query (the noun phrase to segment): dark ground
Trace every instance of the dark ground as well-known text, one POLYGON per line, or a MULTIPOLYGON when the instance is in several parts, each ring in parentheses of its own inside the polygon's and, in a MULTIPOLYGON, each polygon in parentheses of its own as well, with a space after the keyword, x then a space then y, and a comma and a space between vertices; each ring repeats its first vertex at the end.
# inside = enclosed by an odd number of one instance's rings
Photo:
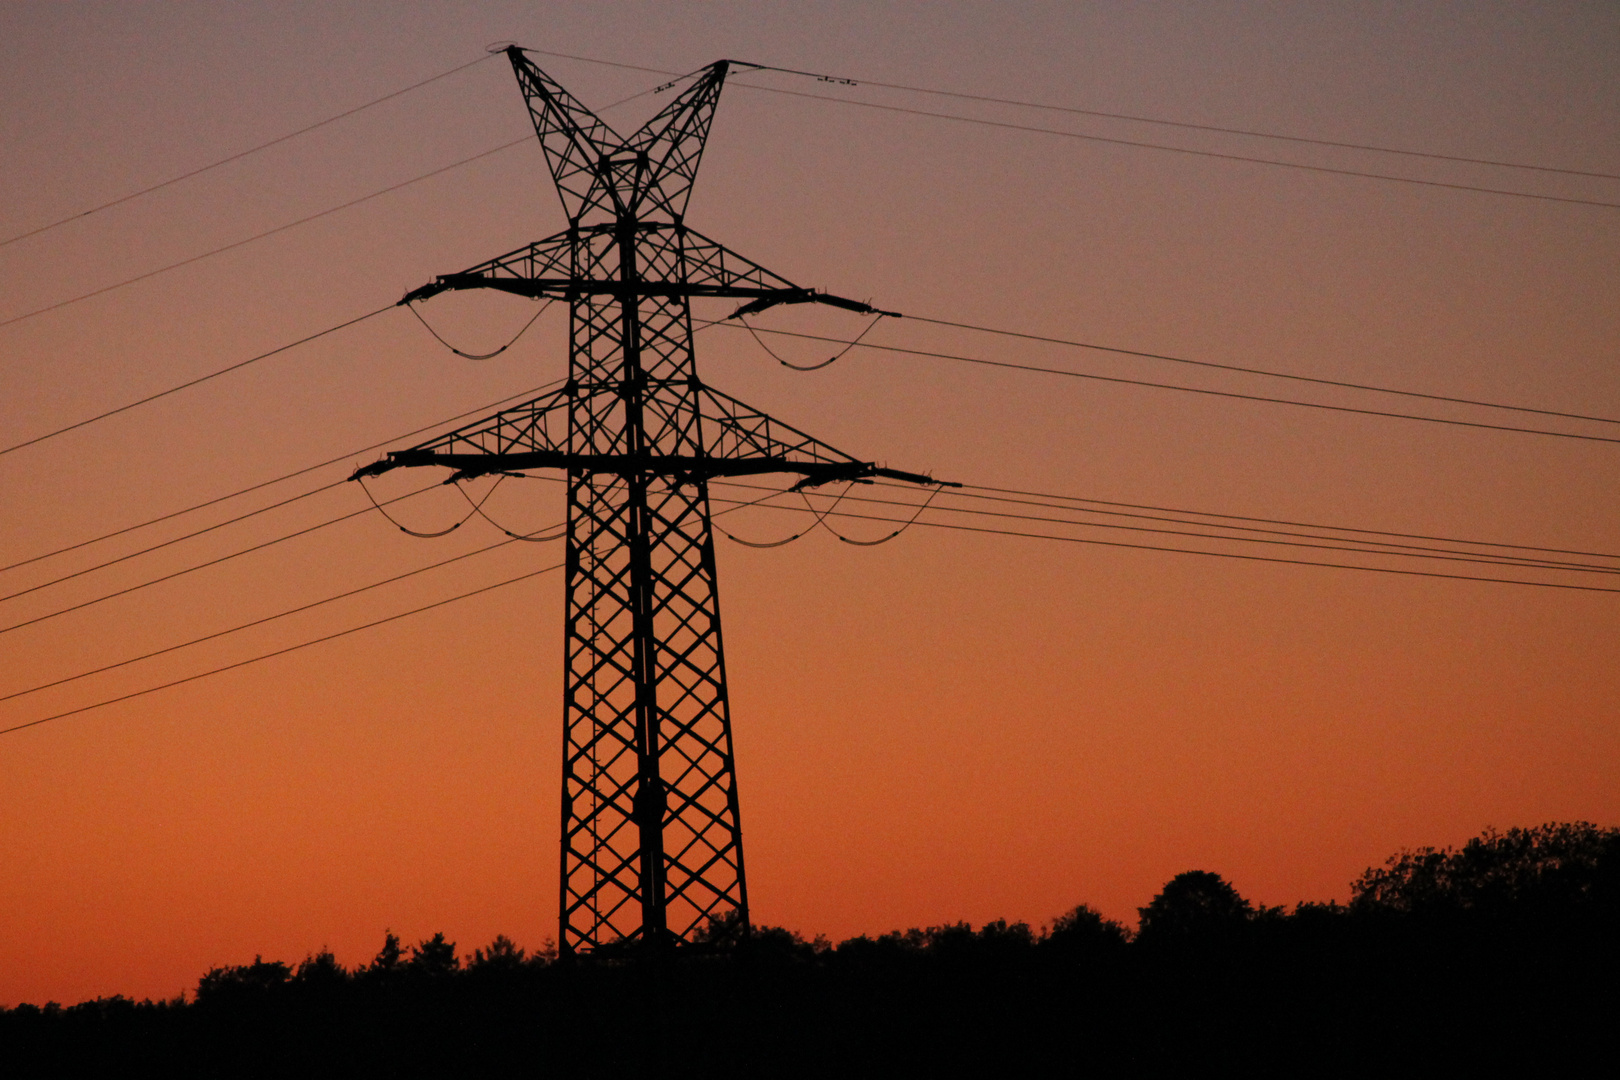
POLYGON ((1134 936, 1081 906, 1040 934, 1021 924, 934 927, 828 945, 772 928, 676 953, 564 960, 527 956, 502 938, 463 961, 441 936, 403 950, 391 935, 372 964, 347 972, 328 955, 210 971, 187 1002, 133 1002, 124 998, 0 1011, 0 1077, 159 1075, 176 1077, 481 1076, 1165 1075, 1207 1071, 1273 1074, 1613 1075, 1620 1033, 1620 830, 1577 824, 1486 834, 1458 850, 1405 852, 1357 880, 1350 906, 1301 904, 1293 910, 1255 909, 1214 873, 1179 874, 1146 909, 1134 936))

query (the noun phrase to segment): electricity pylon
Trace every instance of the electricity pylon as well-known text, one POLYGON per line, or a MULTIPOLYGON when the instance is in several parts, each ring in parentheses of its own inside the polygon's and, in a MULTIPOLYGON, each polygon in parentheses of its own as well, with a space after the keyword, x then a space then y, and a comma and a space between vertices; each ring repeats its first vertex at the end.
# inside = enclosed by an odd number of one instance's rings
POLYGON ((722 60, 698 72, 691 86, 632 136, 621 137, 512 46, 507 50, 567 217, 566 231, 457 274, 445 275, 405 296, 404 305, 453 289, 482 288, 569 302, 571 339, 568 380, 559 390, 362 467, 353 479, 404 466, 449 466, 449 483, 514 470, 556 468, 567 474, 564 721, 559 948, 569 954, 627 940, 663 945, 748 930, 747 897, 708 492, 713 477, 794 474, 800 487, 884 477, 931 485, 932 479, 858 460, 701 383, 694 364, 690 303, 694 296, 741 299, 735 316, 807 301, 873 314, 872 306, 797 286, 687 227, 683 216, 729 62, 722 60))

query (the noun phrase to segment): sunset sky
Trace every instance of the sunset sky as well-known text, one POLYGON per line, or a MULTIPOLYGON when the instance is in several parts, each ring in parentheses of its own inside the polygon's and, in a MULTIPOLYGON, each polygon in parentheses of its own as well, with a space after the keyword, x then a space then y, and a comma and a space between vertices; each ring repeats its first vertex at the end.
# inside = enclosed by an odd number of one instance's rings
MULTIPOLYGON (((0 10, 0 242, 189 172, 482 57, 496 41, 632 66, 532 57, 579 97, 628 134, 668 98, 642 92, 722 57, 854 80, 858 85, 740 69, 726 85, 688 213, 692 226, 793 281, 917 316, 1211 362, 1620 420, 1620 8, 1610 3, 1194 3, 1190 4, 12 3, 0 10), (1583 176, 1316 145, 887 89, 870 81, 1203 125, 1603 174, 1583 176), (1292 168, 1023 130, 1019 126, 1550 197, 1538 199, 1292 168), (825 96, 992 121, 996 126, 820 100, 825 96)), ((1402 576, 918 527, 879 547, 848 546, 823 530, 771 551, 721 541, 718 556, 752 918, 834 938, 958 920, 1046 920, 1083 901, 1127 923, 1174 873, 1211 869, 1259 904, 1347 898, 1354 877, 1398 849, 1556 819, 1620 824, 1620 593, 1402 576)), ((0 1003, 177 994, 211 966, 333 950, 346 965, 369 961, 389 928, 411 942, 442 930, 467 953, 502 932, 531 947, 555 937, 563 595, 555 572, 280 657, 0 736, 0 1003)), ((549 383, 565 372, 567 319, 560 304, 496 360, 458 358, 401 309, 0 459, 0 697, 275 614, 504 540, 479 519, 438 541, 407 537, 374 512, 59 616, 53 613, 370 507, 347 473, 405 435, 549 383), (335 464, 66 554, 38 557, 334 458, 335 464), (330 485, 300 501, 62 582, 56 579, 330 485)), ((498 55, 364 111, 179 183, 0 247, 0 451, 366 314, 421 284, 559 231, 565 223, 508 63, 498 55), (398 185, 527 135, 530 141, 258 240, 28 318, 16 319, 398 185)), ((1213 513, 1620 554, 1620 444, 1325 411, 862 349, 813 374, 788 371, 733 327, 698 334, 704 380, 857 456, 970 484, 1213 513)), ((513 544, 345 600, 0 704, 4 729, 262 655, 556 564, 558 545, 513 544)), ((1378 395, 898 320, 874 328, 873 344, 1190 387, 1620 439, 1620 425, 1378 395)), ((1620 577, 1256 548, 1063 525, 1054 535, 1620 589, 1620 577)), ((527 300, 462 292, 422 307, 445 339, 471 353, 502 345, 534 312, 527 300)), ((508 481, 485 509, 523 533, 562 519, 559 484, 508 481)), ((758 327, 850 339, 867 321, 847 312, 771 311, 758 327)), ((412 529, 439 530, 467 512, 460 495, 442 487, 389 508, 412 529)), ((771 541, 803 528, 804 515, 756 508, 722 520, 737 536, 771 541)), ((826 344, 776 336, 770 346, 797 363, 827 359, 826 344)), ((378 480, 376 497, 403 495, 440 478, 401 471, 378 480)), ((949 507, 922 520, 1042 532, 1014 520, 951 517, 949 507)), ((893 527, 844 518, 846 535, 871 539, 893 527)))

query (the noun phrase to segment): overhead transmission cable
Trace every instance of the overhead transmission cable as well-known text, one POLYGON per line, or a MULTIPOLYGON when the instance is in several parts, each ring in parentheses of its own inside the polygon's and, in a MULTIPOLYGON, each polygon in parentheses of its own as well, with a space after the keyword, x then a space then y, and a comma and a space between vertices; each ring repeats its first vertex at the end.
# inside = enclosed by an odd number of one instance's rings
MULTIPOLYGON (((1577 550, 1306 523, 1194 511, 968 484, 959 489, 932 492, 922 504, 852 494, 857 486, 847 484, 826 510, 818 510, 806 500, 806 510, 813 516, 810 525, 781 540, 764 542, 746 539, 716 525, 716 529, 732 541, 751 548, 775 548, 802 538, 821 524, 846 499, 852 502, 901 507, 913 512, 908 518, 891 519, 902 525, 917 518, 924 510, 984 517, 1024 517, 944 505, 930 506, 939 495, 1025 505, 1066 512, 1136 517, 1173 524, 1333 542, 1339 545, 1329 548, 1373 556, 1429 558, 1561 572, 1620 574, 1620 566, 1573 562, 1565 559, 1468 550, 1467 546, 1504 548, 1553 556, 1572 555, 1611 560, 1620 565, 1620 554, 1581 551, 1577 550), (1200 516, 1266 524, 1294 525, 1298 528, 1357 533, 1393 539, 1360 541, 1338 536, 1226 525, 1196 520, 1200 516), (1164 517, 1092 510, 1073 506, 1072 502, 1093 502, 1108 506, 1160 511, 1185 517, 1164 517), (1412 538, 1466 546, 1436 549, 1399 543, 1412 538), (1012 499, 1005 495, 1023 495, 1029 499, 1012 499), (980 496, 972 491, 1000 493, 980 496)), ((711 486, 764 493, 744 503, 732 499, 727 515, 784 495, 804 494, 802 490, 778 489, 734 481, 710 480, 711 486)), ((1236 543, 1276 543, 1244 536, 1221 533, 1190 534, 1177 531, 1173 534, 1236 543)), ((1088 528, 1125 528, 1134 531, 1162 531, 1071 519, 1033 518, 1042 521, 1088 528)), ((877 487, 914 491, 913 485, 874 479, 877 487)), ((1288 544, 1295 547, 1321 547, 1315 544, 1288 544)), ((552 477, 529 477, 548 480, 552 477)))
MULTIPOLYGON (((952 491, 953 497, 1105 517, 1159 522, 1229 530, 1240 533, 1322 540, 1359 545, 1353 549, 1383 554, 1429 557, 1426 553, 1457 555, 1549 569, 1566 569, 1620 574, 1620 566, 1579 562, 1543 555, 1526 555, 1452 547, 1440 547, 1379 538, 1390 534, 1371 534, 1376 537, 1366 540, 1336 535, 1330 532, 1306 532, 1203 520, 1196 517, 1093 508, 1043 499, 1026 499, 952 491)), ((1211 534, 1212 538, 1249 542, 1249 536, 1211 534)), ((1090 521, 1077 521, 1073 524, 1091 527, 1113 527, 1090 521)), ((940 507, 951 512, 971 512, 952 507, 940 507)), ((1595 556, 1620 560, 1620 556, 1595 556)), ((1371 530, 1355 530, 1370 535, 1371 530)), ((1454 541, 1465 544, 1482 542, 1454 541)))
MULTIPOLYGON (((1257 523, 1365 534, 1406 540, 1411 539, 1485 547, 1492 547, 1559 555, 1569 555, 1620 560, 1620 554, 1433 535, 1409 533, 1251 516, 1105 500, 1079 496, 965 484, 962 489, 954 490, 953 495, 959 497, 984 498, 1013 495, 1126 508, 1257 523), (994 492, 996 496, 970 495, 971 491, 994 492)), ((889 481, 877 481, 882 486, 898 486, 889 481)))
MULTIPOLYGON (((940 507, 939 512, 984 517, 1069 525, 1085 528, 1179 536, 1254 545, 1276 546, 1361 553, 1378 556, 1434 560, 1568 572, 1620 575, 1620 567, 1556 560, 1403 545, 1377 541, 1356 541, 1348 538, 1252 529, 1242 531, 1270 533, 1261 537, 1233 535, 1050 517, 1005 511, 967 509, 959 507, 940 507)), ((924 503, 864 496, 848 496, 849 501, 888 507, 914 508, 913 522, 933 503, 937 490, 924 503)), ((1187 520, 1152 518, 1157 521, 1206 528, 1219 527, 1187 520)), ((1024 503, 1032 507, 1070 512, 1085 512, 1048 503, 1024 503)))
POLYGON ((0 567, 3 572, 69 552, 156 524, 173 519, 341 462, 401 440, 412 437, 517 400, 534 396, 564 381, 559 379, 529 390, 505 397, 489 404, 326 460, 181 509, 0 567))
POLYGON ((1068 114, 1303 144, 1395 155, 1413 158, 1523 170, 1590 178, 1620 180, 1620 174, 1463 156, 1293 135, 1249 129, 1171 120, 1140 115, 1090 109, 863 79, 856 79, 738 61, 739 66, 811 78, 819 82, 856 87, 864 86, 1068 114))
MULTIPOLYGON (((880 538, 869 540, 856 539, 845 535, 825 524, 825 518, 832 515, 834 508, 829 508, 828 512, 820 517, 819 522, 830 533, 843 543, 861 546, 878 546, 892 541, 918 522, 920 518, 944 489, 946 485, 940 484, 935 486, 926 499, 920 504, 903 504, 917 506, 910 518, 903 520, 898 528, 880 538)), ((867 498, 856 496, 857 501, 876 501, 867 498)), ((844 498, 840 495, 839 502, 844 498)))
MULTIPOLYGON (((824 523, 826 512, 817 512, 805 497, 806 504, 812 514, 812 521, 807 527, 783 539, 765 542, 752 541, 739 537, 721 526, 715 525, 716 529, 732 541, 746 547, 757 549, 772 549, 784 546, 800 539, 824 523)), ((757 505, 786 492, 772 489, 759 498, 732 506, 727 512, 734 512, 757 505)), ((832 507, 836 507, 853 485, 847 483, 842 492, 833 500, 832 507)), ((753 490, 758 490, 757 486, 750 486, 753 490)))
MULTIPOLYGON (((0 603, 83 575, 171 545, 240 521, 312 496, 338 486, 342 481, 312 490, 299 495, 237 517, 176 538, 171 539, 138 551, 60 577, 5 596, 0 596, 0 603)), ((187 509, 158 517, 145 522, 108 533, 94 539, 85 541, 13 563, 0 568, 0 572, 8 570, 75 549, 152 524, 188 513, 194 510, 218 503, 245 493, 274 484, 301 474, 332 464, 354 454, 346 454, 323 463, 283 475, 273 480, 267 481, 239 490, 228 495, 205 501, 187 509)), ((275 354, 311 340, 378 314, 390 308, 383 308, 368 315, 333 328, 324 331, 280 348, 220 370, 208 375, 162 392, 137 402, 124 406, 119 409, 102 415, 107 416, 123 411, 157 398, 197 384, 275 354)), ((458 419, 472 413, 464 413, 457 416, 430 426, 413 431, 384 442, 374 444, 352 453, 360 453, 385 445, 389 442, 408 437, 458 419)), ((453 531, 466 521, 466 517, 442 532, 428 534, 418 533, 397 522, 384 511, 381 506, 377 506, 378 510, 394 524, 403 531, 420 536, 441 536, 453 531)), ((484 408, 492 408, 506 401, 540 392, 551 386, 561 382, 562 380, 553 381, 533 390, 524 392, 524 394, 511 396, 484 408)), ((519 337, 549 305, 549 301, 542 308, 519 333, 519 337)), ((73 426, 82 426, 102 417, 95 417, 73 426)), ((476 503, 473 508, 473 512, 481 513, 481 509, 476 503)), ((29 444, 24 443, 10 449, 17 449, 29 444)), ((520 539, 529 539, 526 537, 520 537, 515 534, 508 534, 520 539)), ((46 435, 32 441, 38 441, 51 436, 46 435)), ((369 488, 365 493, 370 497, 369 488)), ((4 633, 5 629, 0 629, 0 633, 4 633)), ((445 343, 447 348, 454 348, 445 343)), ((61 431, 71 430, 71 428, 66 428, 61 431)), ((473 515, 469 512, 468 519, 473 515)), ((376 505, 375 498, 372 505, 376 505)), ((60 431, 52 434, 60 434, 60 431)), ((10 452, 7 450, 0 453, 10 452)), ((473 410, 474 412, 483 410, 473 410)))
POLYGON ((512 141, 340 204, 241 239, 111 284, 0 321, 0 327, 6 327, 196 263, 326 217, 531 141, 531 136, 512 141))
MULTIPOLYGON (((1483 582, 1601 593, 1620 593, 1620 589, 1580 584, 1456 574, 1432 571, 1362 565, 1167 546, 1106 539, 1057 535, 926 520, 918 520, 915 526, 992 535, 999 535, 1129 549, 1197 555, 1246 561, 1353 570, 1407 576, 1483 582)), ((907 519, 846 511, 835 511, 828 516, 887 523, 904 524, 907 519)), ((806 512, 803 508, 764 502, 761 507, 800 513, 806 512)), ((721 502, 737 502, 741 500, 716 499, 721 502)), ((728 484, 732 487, 744 487, 748 485, 728 484)))
MULTIPOLYGON (((915 524, 926 527, 983 534, 1058 541, 1130 549, 1186 554, 1260 562, 1351 570, 1406 576, 1516 585, 1619 594, 1620 589, 1552 582, 1542 582, 1361 565, 1243 554, 1064 536, 919 520, 915 524)), ((0 730, 1 736, 236 669, 434 609, 562 568, 560 563, 437 602, 186 677, 0 730)), ((904 524, 906 519, 837 511, 829 516, 904 524)), ((767 501, 766 507, 804 513, 803 509, 790 506, 773 508, 767 501)), ((715 501, 741 503, 737 500, 719 499, 715 501)))
MULTIPOLYGON (((1066 518, 1058 518, 942 505, 936 508, 939 513, 1033 521, 1087 528, 1163 534, 1236 543, 1343 551, 1379 556, 1430 559, 1563 572, 1620 574, 1620 566, 1573 562, 1566 560, 1404 544, 1381 540, 1362 541, 1344 537, 1224 525, 1181 518, 1091 510, 1044 501, 970 496, 966 497, 1063 512, 1112 516, 1191 526, 1202 529, 1219 528, 1262 534, 1262 538, 1224 533, 1194 532, 1066 518), (1300 540, 1324 541, 1328 543, 1304 543, 1300 540)), ((914 521, 931 505, 940 492, 935 490, 924 503, 851 494, 853 485, 838 496, 833 506, 845 500, 885 507, 901 507, 914 512, 909 520, 914 521)), ((880 482, 882 487, 910 489, 904 485, 880 482)), ((820 518, 832 510, 818 511, 811 505, 810 510, 820 518)), ((733 485, 748 490, 764 490, 756 486, 733 485)), ((959 492, 951 491, 951 498, 965 497, 959 492)), ((752 544, 747 546, 776 546, 780 544, 752 544)))
POLYGON ((907 315, 910 320, 1007 337, 1169 362, 1192 366, 1315 384, 1428 400, 1570 419, 1620 425, 1620 419, 1567 412, 1399 389, 1193 359, 1059 338, 913 315, 907 315))
MULTIPOLYGON (((1041 499, 1060 499, 1072 502, 1094 502, 1106 505, 1130 507, 1176 513, 1275 524, 1290 524, 1298 527, 1361 533, 1371 535, 1412 539, 1427 539, 1441 542, 1560 554, 1569 554, 1620 560, 1620 555, 1495 542, 1382 531, 1351 527, 1282 521, 1278 519, 1254 518, 1200 511, 1188 511, 1152 506, 1085 499, 1078 497, 972 485, 966 485, 970 489, 1030 496, 1041 499)), ((1620 573, 1620 567, 1609 567, 1572 563, 1565 560, 1544 559, 1488 553, 1471 552, 1448 549, 1420 548, 1413 545, 1394 544, 1387 541, 1367 541, 1379 547, 1326 546, 1326 549, 1359 552, 1371 555, 1402 555, 1415 558, 1435 558, 1447 561, 1463 561, 1489 565, 1515 565, 1530 569, 1559 570, 1581 572, 1620 573), (1397 547, 1408 549, 1393 551, 1378 549, 1397 547)), ((0 629, 1 633, 62 614, 154 584, 255 551, 353 517, 366 511, 358 511, 329 521, 214 560, 192 566, 177 572, 52 613, 37 619, 0 629)), ((917 507, 909 518, 872 520, 895 520, 902 528, 876 541, 864 541, 847 537, 828 527, 830 533, 847 543, 868 545, 887 542, 909 525, 916 522, 938 494, 936 489, 922 505, 852 495, 847 487, 827 510, 819 510, 807 505, 813 516, 812 529, 824 523, 826 517, 832 515, 838 504, 847 497, 852 501, 896 506, 917 507)), ((955 507, 939 507, 939 512, 967 514, 979 516, 1006 517, 1096 528, 1109 528, 1148 532, 1166 532, 1172 535, 1194 536, 1203 539, 1244 543, 1287 543, 1283 541, 1259 540, 1248 537, 1214 534, 1185 533, 1177 531, 1102 524, 1089 522, 967 510, 955 507)), ((776 547, 800 538, 807 529, 780 541, 762 543, 746 540, 722 528, 720 531, 735 542, 746 546, 764 548, 776 547)), ((528 535, 516 534, 484 515, 498 529, 514 540, 542 539, 541 534, 552 530, 547 529, 528 535)), ((785 492, 766 488, 764 495, 749 502, 733 506, 727 513, 755 505, 785 492)), ((1083 508, 1061 505, 1050 502, 1030 504, 1041 508, 1096 513, 1083 508)), ((1022 502, 993 496, 981 496, 952 491, 952 497, 989 498, 1006 502, 1022 502)), ((1280 533, 1304 539, 1328 540, 1343 539, 1310 534, 1280 533)), ((423 493, 436 485, 429 486, 387 501, 386 505, 423 493)), ((1152 518, 1170 523, 1207 526, 1209 523, 1177 519, 1152 518)), ((1289 543, 1288 546, 1321 548, 1325 545, 1289 543)), ((1239 526, 1227 527, 1252 532, 1273 532, 1239 526)), ((763 490, 749 485, 730 484, 726 486, 763 490)), ((462 493, 475 508, 479 506, 463 491, 462 493)), ((554 540, 561 536, 559 532, 543 540, 554 540)), ((425 535, 408 529, 404 530, 415 535, 425 535)), ((882 484, 886 487, 899 487, 902 485, 882 484)), ((393 524, 400 525, 389 517, 393 524)))
POLYGON ((11 593, 0 597, 0 604, 130 560, 229 526, 270 511, 279 509, 341 486, 345 482, 340 480, 296 495, 226 520, 149 546, 11 593))
POLYGON ((0 450, 2 456, 133 409, 190 388, 375 317, 389 310, 396 305, 390 304, 263 353, 99 414, 4 448, 0 450))
MULTIPOLYGON (((474 501, 461 484, 454 484, 455 488, 471 506, 473 512, 512 540, 536 543, 549 543, 561 539, 566 533, 566 522, 553 526, 546 527, 529 534, 521 534, 513 531, 496 521, 482 508, 484 504, 493 492, 494 487, 480 500, 474 501)), ((502 474, 501 479, 505 479, 509 474, 502 474)))
POLYGON ((409 610, 343 630, 178 679, 0 730, 0 735, 6 735, 64 718, 143 696, 284 655, 425 612, 561 569, 563 564, 559 563, 409 610))
POLYGON ((1153 150, 1206 158, 1264 165, 1311 172, 1542 201, 1614 209, 1620 209, 1620 202, 1563 196, 1404 176, 1184 147, 1065 130, 859 100, 855 99, 738 82, 731 85, 770 93, 842 104, 876 110, 1098 143, 1153 150))
POLYGON ((485 493, 483 499, 472 503, 472 509, 464 516, 442 530, 432 531, 420 531, 409 528, 389 514, 384 508, 385 504, 378 502, 366 485, 363 478, 357 478, 361 489, 378 513, 402 532, 420 539, 437 539, 453 533, 480 511, 481 503, 487 500, 500 485, 504 477, 499 477, 485 493))
POLYGON ((826 360, 815 364, 801 365, 788 360, 770 348, 746 319, 739 317, 735 320, 749 331, 761 349, 783 366, 799 372, 813 372, 827 367, 841 359, 864 339, 883 317, 891 316, 895 313, 878 312, 856 337, 846 343, 844 347, 826 360))
MULTIPOLYGON (((1109 514, 1113 511, 1095 511, 1072 503, 1089 503, 1128 510, 1147 510, 1181 517, 1159 518, 1146 515, 1120 514, 1201 527, 1265 533, 1273 530, 1195 520, 1210 517, 1262 525, 1280 525, 1331 532, 1349 532, 1390 539, 1366 541, 1371 546, 1352 549, 1372 555, 1394 555, 1400 552, 1380 549, 1408 547, 1398 541, 1423 540, 1462 547, 1429 549, 1447 554, 1487 558, 1493 566, 1499 559, 1531 569, 1620 572, 1620 567, 1573 563, 1568 560, 1535 556, 1577 556, 1620 563, 1620 554, 1304 522, 1165 507, 1024 490, 965 484, 941 493, 948 497, 1021 504, 1078 513, 1109 514), (1534 553, 1532 557, 1473 551, 1469 547, 1503 548, 1534 553)), ((724 513, 730 514, 775 497, 795 494, 793 488, 779 489, 714 478, 709 485, 765 493, 757 498, 730 506, 724 513)), ((748 547, 774 548, 801 538, 818 526, 815 520, 806 528, 782 540, 767 542, 749 541, 717 526, 717 530, 733 541, 748 547)), ((847 498, 856 502, 882 501, 886 505, 914 507, 915 503, 894 502, 853 495, 856 485, 846 485, 835 499, 833 506, 847 498)), ((915 491, 915 485, 876 479, 868 482, 875 487, 915 491)), ((1349 539, 1329 535, 1275 531, 1277 535, 1336 541, 1349 539)), ((979 512, 943 505, 932 507, 936 512, 974 514, 979 512)), ((1246 537, 1211 534, 1212 539, 1243 542, 1246 537)), ((518 474, 526 478, 562 483, 555 477, 518 474)), ((1096 525, 1085 521, 1068 521, 1077 526, 1096 525)), ((816 517, 829 511, 808 509, 816 517)))
MULTIPOLYGON (((2 736, 223 673, 403 619, 561 569, 565 564, 559 563, 403 612, 181 678, 20 724, 0 729, 2 736)), ((225 631, 129 660, 0 698, 6 700, 144 659, 170 652, 331 602, 512 543, 511 539, 498 542, 485 548, 307 605, 225 631)), ((723 509, 716 516, 731 512, 723 509)))
POLYGON ((319 129, 425 86, 449 77, 491 59, 489 54, 461 65, 283 135, 155 184, 127 194, 80 212, 0 241, 0 247, 43 233, 182 182, 319 129))
MULTIPOLYGON (((862 341, 856 347, 918 357, 949 360, 985 366, 1118 384, 1138 386, 1254 402, 1286 405, 1345 413, 1417 421, 1454 426, 1614 444, 1620 444, 1620 438, 1482 422, 1281 398, 1054 368, 947 353, 871 343, 862 341)), ((758 332, 838 344, 854 344, 846 339, 796 332, 758 328, 758 332)), ((713 320, 711 325, 735 325, 724 320, 713 320)), ((1492 405, 1497 408, 1520 409, 1514 406, 1492 405)), ((1601 422, 1614 423, 1600 418, 1590 418, 1601 422)))
MULTIPOLYGON (((1620 593, 1620 589, 1564 583, 1456 574, 1433 571, 1361 565, 1166 546, 1082 537, 1064 536, 946 522, 920 520, 921 509, 909 517, 890 517, 836 510, 836 504, 825 511, 816 511, 813 506, 802 508, 789 505, 773 505, 769 499, 791 493, 791 489, 767 489, 763 496, 748 500, 716 498, 716 502, 732 504, 715 516, 756 505, 799 513, 809 512, 820 519, 831 516, 896 524, 904 527, 913 524, 925 527, 990 535, 998 535, 1159 552, 1198 555, 1247 561, 1351 570, 1405 576, 1505 584, 1593 592, 1620 593)), ((194 681, 395 621, 559 569, 563 564, 557 564, 501 582, 364 624, 203 672, 0 730, 1 736, 194 681)), ((431 569, 445 563, 440 563, 310 605, 281 614, 290 614, 431 569)), ((713 486, 747 490, 760 490, 756 485, 720 481, 713 486)), ((490 550, 486 548, 444 562, 451 562, 490 550)), ((100 672, 104 668, 74 676, 64 682, 100 672)), ((513 541, 499 541, 491 547, 503 546, 513 541)), ((165 653, 186 646, 182 645, 159 651, 165 653)), ((234 631, 199 639, 192 644, 234 631)), ((979 488, 992 491, 1013 489, 979 488)), ((12 696, 35 692, 28 690, 12 696)), ((1368 550, 1369 555, 1379 554, 1368 550)))
MULTIPOLYGON (((1600 423, 1620 425, 1620 419, 1414 391, 1210 361, 1197 360, 1165 354, 1105 345, 908 314, 885 312, 888 317, 975 331, 1000 336, 1224 371, 1412 398, 1600 423)), ((758 333, 787 334, 783 331, 757 328, 738 318, 748 328, 767 354, 785 366, 803 371, 816 370, 831 362, 810 366, 798 366, 784 359, 760 340, 758 333)), ((870 327, 854 339, 814 338, 835 344, 844 343, 847 347, 831 359, 836 360, 861 343, 870 327)), ((717 320, 706 325, 722 324, 727 320, 717 320)))
POLYGON ((220 638, 345 599, 510 545, 512 540, 501 541, 369 584, 241 624, 100 667, 0 696, 0 703, 73 682, 220 638))
MULTIPOLYGON (((0 628, 0 635, 29 626, 161 583, 300 537, 371 512, 371 508, 367 507, 338 516, 308 527, 199 563, 35 617, 0 628)), ((382 502, 383 507, 429 491, 442 485, 432 484, 382 502)))
MULTIPOLYGON (((1620 209, 1620 202, 1577 198, 1434 180, 1168 145, 995 120, 733 81, 730 85, 746 89, 911 115, 1094 142, 1329 174, 1544 201, 1620 209)), ((1165 124, 1170 126, 1385 153, 1457 163, 1485 165, 1601 179, 1620 179, 1617 174, 1480 159, 1281 135, 1052 106, 825 75, 733 60, 738 67, 780 72, 832 84, 858 86, 863 84, 930 94, 1103 117, 1165 124)), ((606 66, 666 75, 677 74, 672 71, 538 49, 524 51, 606 66)))
MULTIPOLYGON (((208 251, 82 294, 0 321, 1 328, 155 277, 329 216, 521 145, 531 142, 533 136, 529 135, 501 144, 490 149, 329 208, 208 251)), ((647 90, 615 102, 603 108, 603 112, 653 92, 647 90)))
POLYGON ((548 298, 535 313, 511 339, 493 351, 481 354, 468 353, 452 345, 422 316, 415 303, 404 304, 418 320, 438 342, 454 354, 469 360, 483 361, 495 358, 503 353, 519 340, 538 319, 554 302, 548 298))

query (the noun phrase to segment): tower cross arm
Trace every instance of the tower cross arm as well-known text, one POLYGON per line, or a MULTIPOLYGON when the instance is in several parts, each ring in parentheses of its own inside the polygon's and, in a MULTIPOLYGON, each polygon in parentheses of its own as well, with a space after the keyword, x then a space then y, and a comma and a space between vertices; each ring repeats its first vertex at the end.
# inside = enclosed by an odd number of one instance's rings
POLYGON ((553 450, 536 450, 499 454, 446 453, 422 448, 391 452, 385 459, 359 469, 350 480, 379 475, 398 467, 444 466, 455 470, 445 483, 450 484, 485 475, 549 468, 578 472, 644 476, 657 475, 673 477, 679 482, 783 473, 798 474, 804 478, 794 487, 801 488, 836 482, 859 482, 879 477, 932 486, 958 487, 955 483, 937 481, 931 477, 859 461, 805 461, 777 455, 739 458, 704 455, 584 454, 553 450))
POLYGON ((555 295, 535 290, 533 282, 572 279, 572 238, 569 232, 564 232, 545 238, 462 271, 438 276, 434 280, 407 293, 398 303, 404 305, 427 299, 447 290, 473 288, 491 288, 527 296, 555 295))
POLYGON ((410 304, 449 291, 468 289, 489 289, 534 299, 545 298, 571 300, 585 296, 607 296, 631 300, 643 298, 708 298, 745 299, 749 301, 727 318, 733 318, 758 312, 782 304, 818 303, 865 314, 899 315, 894 312, 881 311, 870 304, 811 289, 759 287, 745 284, 715 284, 700 282, 627 282, 614 278, 575 278, 571 277, 501 278, 469 273, 442 275, 433 282, 412 291, 399 301, 400 305, 410 304))
POLYGON ((772 307, 785 304, 817 303, 863 314, 868 314, 901 317, 900 313, 877 308, 868 302, 854 300, 815 290, 798 289, 762 292, 728 316, 728 320, 759 313, 772 307))
POLYGON ((863 302, 800 286, 684 225, 645 223, 640 226, 640 247, 651 266, 679 267, 678 272, 647 272, 627 281, 606 253, 618 239, 614 228, 597 226, 557 234, 462 271, 444 274, 404 295, 401 306, 425 300, 449 290, 490 289, 526 297, 572 300, 588 296, 606 296, 632 301, 642 298, 722 298, 748 301, 727 318, 751 315, 779 305, 817 303, 863 314, 900 315, 863 302))

